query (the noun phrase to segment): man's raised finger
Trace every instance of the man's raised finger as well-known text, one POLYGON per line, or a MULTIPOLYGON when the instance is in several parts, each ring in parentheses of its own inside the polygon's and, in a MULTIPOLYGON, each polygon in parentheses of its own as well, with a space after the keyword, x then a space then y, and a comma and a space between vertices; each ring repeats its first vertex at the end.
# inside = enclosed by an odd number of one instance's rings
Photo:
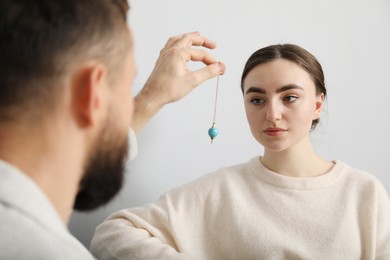
POLYGON ((198 34, 188 33, 190 34, 185 34, 182 38, 178 39, 173 46, 178 47, 185 48, 189 48, 192 46, 202 46, 210 49, 214 49, 216 47, 216 43, 213 41, 205 37, 198 34))
POLYGON ((207 65, 214 63, 218 62, 217 61, 211 54, 204 50, 196 49, 189 49, 187 52, 187 61, 200 61, 207 65))
POLYGON ((164 47, 164 49, 171 48, 173 46, 181 39, 185 36, 188 35, 200 35, 199 32, 196 31, 196 32, 185 33, 178 35, 170 37, 164 47))

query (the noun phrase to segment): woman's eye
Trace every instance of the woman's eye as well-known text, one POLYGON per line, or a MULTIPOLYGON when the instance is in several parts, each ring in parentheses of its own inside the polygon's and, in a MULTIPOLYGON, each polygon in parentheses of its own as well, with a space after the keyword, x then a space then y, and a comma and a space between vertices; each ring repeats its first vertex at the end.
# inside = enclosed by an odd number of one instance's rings
POLYGON ((253 98, 251 99, 251 103, 252 103, 256 105, 263 104, 264 103, 264 99, 258 98, 253 98))
POLYGON ((287 96, 283 98, 283 101, 290 103, 291 103, 297 100, 299 98, 296 96, 287 96))

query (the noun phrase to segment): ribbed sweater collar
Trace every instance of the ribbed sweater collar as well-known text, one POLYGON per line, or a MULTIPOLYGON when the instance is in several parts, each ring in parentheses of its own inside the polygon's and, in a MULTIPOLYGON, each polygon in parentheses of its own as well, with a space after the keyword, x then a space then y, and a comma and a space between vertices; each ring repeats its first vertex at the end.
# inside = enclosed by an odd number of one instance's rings
POLYGON ((331 185, 339 180, 344 174, 348 168, 348 165, 340 161, 336 160, 333 161, 334 165, 332 169, 324 175, 313 177, 306 178, 285 176, 272 171, 267 168, 262 164, 259 155, 250 160, 248 165, 251 171, 255 174, 265 182, 278 187, 287 189, 306 190, 314 190, 323 188, 331 185))

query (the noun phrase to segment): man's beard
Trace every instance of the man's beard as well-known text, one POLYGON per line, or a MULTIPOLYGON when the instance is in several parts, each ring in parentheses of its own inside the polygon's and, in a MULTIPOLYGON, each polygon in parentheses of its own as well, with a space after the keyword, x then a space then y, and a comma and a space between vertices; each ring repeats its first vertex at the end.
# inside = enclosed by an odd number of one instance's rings
POLYGON ((97 140, 96 145, 92 151, 91 149, 91 156, 87 162, 84 175, 80 183, 80 189, 76 197, 74 208, 76 210, 83 211, 87 211, 95 209, 109 202, 120 190, 123 184, 123 181, 128 149, 127 133, 124 137, 110 131, 110 127, 112 129, 116 122, 107 122, 105 127, 101 133, 101 138, 97 140))

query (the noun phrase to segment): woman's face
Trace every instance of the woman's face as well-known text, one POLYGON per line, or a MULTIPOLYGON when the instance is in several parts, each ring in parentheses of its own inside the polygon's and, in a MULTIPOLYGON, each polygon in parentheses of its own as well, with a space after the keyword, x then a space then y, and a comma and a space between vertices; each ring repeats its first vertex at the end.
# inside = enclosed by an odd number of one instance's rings
POLYGON ((277 152, 286 150, 308 137, 313 120, 319 117, 324 98, 323 94, 317 95, 314 83, 308 73, 298 65, 290 61, 283 59, 278 59, 271 62, 261 64, 252 69, 247 75, 243 83, 245 109, 247 117, 252 133, 256 140, 263 145, 266 150, 277 152))

